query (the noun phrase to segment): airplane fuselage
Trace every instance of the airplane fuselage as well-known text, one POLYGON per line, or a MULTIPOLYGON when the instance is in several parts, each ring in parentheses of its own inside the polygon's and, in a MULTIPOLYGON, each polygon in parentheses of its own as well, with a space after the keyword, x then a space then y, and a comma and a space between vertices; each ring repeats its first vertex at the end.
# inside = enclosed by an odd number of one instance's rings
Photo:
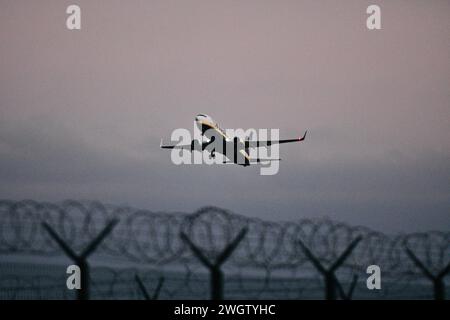
POLYGON ((237 164, 245 166, 250 165, 250 157, 248 149, 244 141, 238 137, 230 138, 226 133, 210 116, 204 114, 200 114, 195 117, 196 125, 202 134, 208 141, 202 145, 202 150, 206 150, 210 151, 213 158, 216 152, 221 154, 229 158, 230 152, 226 152, 232 150, 233 152, 230 161, 237 164), (218 149, 213 147, 208 150, 208 146, 214 143, 214 146, 220 146, 218 149))

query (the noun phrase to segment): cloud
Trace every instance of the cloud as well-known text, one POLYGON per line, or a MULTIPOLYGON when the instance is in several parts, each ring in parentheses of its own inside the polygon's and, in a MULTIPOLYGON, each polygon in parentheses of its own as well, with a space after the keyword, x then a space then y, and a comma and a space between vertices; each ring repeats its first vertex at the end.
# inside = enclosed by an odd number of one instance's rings
POLYGON ((325 216, 386 230, 444 229, 449 225, 450 135, 448 83, 450 79, 447 39, 449 3, 441 2, 425 7, 416 2, 406 4, 384 3, 384 29, 377 33, 368 33, 358 11, 344 6, 329 8, 312 1, 304 4, 290 3, 283 6, 259 3, 205 3, 195 8, 181 2, 174 6, 162 1, 127 7, 119 2, 110 2, 108 11, 100 4, 82 1, 81 8, 89 13, 79 33, 69 33, 57 21, 65 8, 43 3, 31 10, 27 1, 18 1, 5 7, 8 13, 0 22, 0 100, 0 195, 5 198, 31 198, 56 201, 67 198, 92 199, 115 203, 125 203, 157 210, 193 210, 205 204, 219 205, 247 215, 276 219, 325 216), (258 168, 192 166, 173 166, 168 151, 158 149, 160 138, 168 140, 173 129, 182 127, 191 129, 194 115, 201 112, 211 114, 224 128, 279 128, 281 137, 295 137, 309 129, 308 140, 303 144, 282 146, 280 173, 271 177, 260 177, 258 168), (411 33, 412 17, 421 18, 421 28, 411 33))

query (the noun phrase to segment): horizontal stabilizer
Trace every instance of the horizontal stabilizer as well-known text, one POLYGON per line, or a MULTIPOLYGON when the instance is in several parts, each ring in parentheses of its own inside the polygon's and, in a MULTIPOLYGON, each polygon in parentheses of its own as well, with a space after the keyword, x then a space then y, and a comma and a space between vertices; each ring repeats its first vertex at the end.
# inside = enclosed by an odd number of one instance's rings
POLYGON ((252 163, 271 162, 269 161, 280 161, 283 159, 277 158, 268 158, 266 159, 258 158, 256 159, 250 159, 249 162, 252 163))
MULTIPOLYGON (((254 164, 267 162, 274 161, 280 161, 283 159, 277 158, 273 158, 263 159, 260 158, 256 159, 252 159, 248 160, 248 163, 251 164, 253 163, 254 164)), ((225 160, 224 162, 223 160, 223 164, 235 164, 235 162, 229 160, 225 160)), ((239 162, 238 164, 240 164, 239 162)))

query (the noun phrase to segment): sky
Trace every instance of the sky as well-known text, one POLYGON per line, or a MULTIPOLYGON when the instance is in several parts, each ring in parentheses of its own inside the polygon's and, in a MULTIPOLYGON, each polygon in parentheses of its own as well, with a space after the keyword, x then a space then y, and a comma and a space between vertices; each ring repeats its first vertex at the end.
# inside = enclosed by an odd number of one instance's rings
POLYGON ((0 1, 0 199, 59 201, 66 199, 87 199, 154 210, 191 212, 205 205, 216 205, 244 215, 272 220, 289 220, 324 217, 389 233, 450 229, 450 2, 445 0, 344 1, 235 0, 107 1, 0 1), (278 128, 281 138, 293 138, 309 131, 306 142, 280 146, 280 172, 273 176, 260 176, 258 167, 191 165, 175 166, 170 159, 170 152, 159 148, 161 137, 167 142, 175 128, 193 129, 194 116, 200 113, 211 115, 223 128, 278 128), (81 30, 66 29, 66 7, 72 4, 81 6, 81 30), (381 30, 368 30, 366 8, 375 3, 381 7, 381 30))

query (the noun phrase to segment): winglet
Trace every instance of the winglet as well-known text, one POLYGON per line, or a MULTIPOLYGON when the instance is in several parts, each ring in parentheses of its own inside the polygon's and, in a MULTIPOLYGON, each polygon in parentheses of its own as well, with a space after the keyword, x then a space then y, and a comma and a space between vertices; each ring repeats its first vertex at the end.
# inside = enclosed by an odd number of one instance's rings
POLYGON ((160 148, 162 148, 163 144, 163 139, 161 137, 160 148))
POLYGON ((305 140, 306 136, 308 131, 306 130, 303 136, 304 137, 299 138, 298 141, 302 141, 305 140))

